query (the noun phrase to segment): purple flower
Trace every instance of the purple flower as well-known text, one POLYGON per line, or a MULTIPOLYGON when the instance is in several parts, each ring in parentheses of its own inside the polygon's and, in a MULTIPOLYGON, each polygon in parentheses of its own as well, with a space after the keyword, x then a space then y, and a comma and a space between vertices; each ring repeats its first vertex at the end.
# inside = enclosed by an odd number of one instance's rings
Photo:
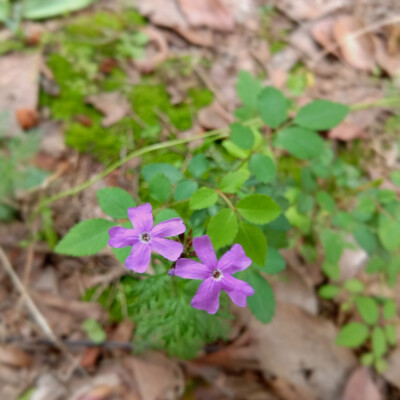
POLYGON ((232 274, 238 271, 244 270, 249 267, 252 261, 246 255, 241 245, 236 244, 227 252, 218 261, 210 239, 206 234, 204 236, 193 239, 193 246, 195 251, 201 262, 183 258, 177 261, 175 271, 175 275, 183 278, 192 279, 201 279, 203 280, 191 302, 192 307, 205 310, 211 314, 215 314, 219 307, 219 297, 222 290, 224 290, 235 304, 241 307, 246 307, 247 297, 254 294, 254 290, 248 283, 233 277, 232 274))
POLYGON ((158 253, 167 259, 175 262, 183 252, 183 246, 181 243, 164 238, 178 235, 185 232, 186 228, 181 218, 173 218, 162 222, 155 226, 153 226, 152 204, 146 203, 140 206, 128 209, 128 216, 133 225, 133 229, 128 229, 121 227, 113 227, 108 231, 110 238, 108 243, 111 247, 118 248, 132 246, 132 251, 125 261, 125 265, 130 269, 136 272, 141 273, 145 272, 150 262, 152 250, 158 253))

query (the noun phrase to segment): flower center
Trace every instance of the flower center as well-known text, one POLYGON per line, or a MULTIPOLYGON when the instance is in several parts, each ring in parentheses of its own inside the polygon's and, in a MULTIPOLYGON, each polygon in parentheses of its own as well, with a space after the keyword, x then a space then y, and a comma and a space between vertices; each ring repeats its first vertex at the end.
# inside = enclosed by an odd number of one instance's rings
POLYGON ((140 240, 142 243, 146 243, 150 242, 151 238, 150 234, 146 232, 140 235, 140 240))
POLYGON ((223 276, 223 275, 221 271, 222 270, 216 269, 214 270, 213 270, 212 274, 212 278, 217 281, 221 280, 223 276))

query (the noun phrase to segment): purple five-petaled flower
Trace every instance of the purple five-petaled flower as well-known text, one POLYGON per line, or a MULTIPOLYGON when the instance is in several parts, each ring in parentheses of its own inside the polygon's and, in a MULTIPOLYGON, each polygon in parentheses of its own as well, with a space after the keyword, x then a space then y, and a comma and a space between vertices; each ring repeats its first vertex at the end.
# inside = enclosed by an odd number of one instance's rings
POLYGON ((108 231, 110 238, 108 243, 111 247, 118 248, 132 246, 132 251, 125 261, 127 268, 139 273, 145 272, 149 265, 151 257, 152 250, 169 260, 176 261, 183 252, 183 245, 173 240, 165 239, 167 237, 175 236, 185 232, 186 228, 181 218, 173 218, 162 222, 153 227, 153 217, 151 204, 147 203, 140 206, 128 209, 128 216, 133 225, 133 229, 128 229, 121 227, 113 227, 108 231))
POLYGON ((207 235, 193 239, 193 247, 201 263, 190 259, 181 258, 176 262, 175 275, 183 278, 192 279, 201 279, 203 280, 191 302, 192 307, 204 310, 211 314, 215 314, 219 307, 219 297, 222 290, 224 290, 235 304, 241 307, 245 307, 247 302, 247 297, 254 294, 254 289, 246 282, 235 278, 231 275, 238 271, 244 270, 249 267, 251 263, 251 259, 247 257, 241 245, 236 244, 227 252, 218 261, 210 239, 207 235))

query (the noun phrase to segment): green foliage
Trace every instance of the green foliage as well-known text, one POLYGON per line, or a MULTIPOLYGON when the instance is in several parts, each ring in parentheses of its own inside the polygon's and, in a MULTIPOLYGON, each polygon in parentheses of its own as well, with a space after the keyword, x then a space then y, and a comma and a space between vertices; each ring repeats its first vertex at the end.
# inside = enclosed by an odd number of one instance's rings
POLYGON ((246 255, 252 259, 252 261, 259 265, 264 265, 266 257, 267 249, 267 240, 264 234, 258 226, 241 221, 239 224, 239 229, 236 237, 234 241, 242 245, 246 255))
POLYGON ((189 199, 198 188, 198 184, 197 182, 193 180, 187 179, 188 180, 183 180, 179 182, 179 183, 176 187, 174 193, 174 200, 176 201, 180 201, 189 199))
POLYGON ((128 208, 135 207, 136 203, 132 198, 132 196, 124 190, 115 186, 114 188, 108 188, 100 189, 97 193, 97 198, 102 211, 113 218, 118 219, 127 219, 127 212, 128 208))
POLYGON ((278 128, 281 124, 287 120, 288 114, 288 102, 287 100, 280 91, 272 87, 267 87, 262 89, 258 97, 258 109, 261 117, 264 123, 268 126, 272 128, 278 128))
POLYGON ((248 150, 252 148, 254 144, 254 137, 252 132, 250 128, 245 126, 238 123, 235 123, 230 125, 231 134, 230 137, 231 141, 240 148, 246 150, 248 150))
POLYGON ((349 112, 349 108, 342 104, 333 102, 326 100, 316 100, 300 108, 294 120, 294 122, 299 126, 313 130, 328 130, 338 125, 342 122, 349 112))
POLYGON ((237 89, 238 95, 244 106, 248 108, 249 110, 253 111, 257 109, 257 99, 262 87, 260 82, 256 79, 250 74, 246 71, 240 71, 239 74, 237 84, 237 89))
POLYGON ((59 254, 64 254, 74 256, 85 256, 92 255, 97 253, 107 246, 108 238, 109 240, 108 230, 116 224, 113 221, 97 218, 83 221, 74 226, 63 238, 57 245, 55 248, 55 252, 59 254))
POLYGON ((355 322, 351 322, 351 323, 344 325, 340 331, 336 339, 336 343, 342 346, 351 348, 355 348, 360 346, 367 340, 368 336, 368 328, 365 324, 355 322))
POLYGON ((71 0, 60 2, 50 2, 46 0, 24 0, 23 9, 23 17, 29 19, 42 19, 64 14, 84 8, 90 5, 97 0, 71 0))
POLYGON ((107 338, 105 331, 99 323, 99 322, 92 318, 90 318, 85 320, 82 326, 83 329, 86 333, 89 338, 93 343, 97 343, 99 344, 105 341, 107 338))
POLYGON ((281 209, 277 203, 270 197, 265 195, 259 194, 254 194, 245 197, 237 203, 236 207, 240 215, 250 222, 258 224, 265 224, 270 222, 277 218, 281 212, 281 209))
POLYGON ((356 305, 359 312, 365 322, 371 325, 377 324, 379 317, 379 308, 377 302, 373 298, 365 296, 360 296, 356 298, 356 305))
POLYGON ((171 184, 169 180, 165 175, 161 174, 156 174, 158 175, 153 176, 149 183, 149 190, 151 198, 155 200, 160 202, 164 202, 168 199, 171 192, 171 184))
POLYGON ((242 169, 237 171, 226 174, 222 179, 220 186, 221 191, 224 193, 235 193, 239 192, 243 185, 248 179, 250 175, 247 169, 242 169))
POLYGON ((192 195, 192 196, 190 200, 190 208, 193 210, 198 210, 210 207, 214 205, 217 201, 218 199, 218 195, 215 191, 215 190, 208 188, 204 187, 199 189, 192 195))
POLYGON ((249 167, 250 171, 257 179, 259 181, 263 183, 269 183, 275 180, 276 174, 276 167, 274 163, 271 158, 263 154, 253 154, 249 161, 249 167))
POLYGON ((235 213, 230 209, 221 209, 217 214, 212 217, 208 225, 207 230, 207 234, 211 239, 213 244, 216 249, 226 246, 232 243, 236 236, 238 229, 238 221, 235 213), (224 226, 224 230, 220 230, 222 226, 224 226))

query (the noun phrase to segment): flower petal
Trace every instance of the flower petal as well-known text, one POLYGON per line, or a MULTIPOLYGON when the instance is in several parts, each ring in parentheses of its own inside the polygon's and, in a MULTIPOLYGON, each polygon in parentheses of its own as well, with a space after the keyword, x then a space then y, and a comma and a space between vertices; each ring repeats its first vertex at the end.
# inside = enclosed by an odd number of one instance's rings
POLYGON ((120 248, 129 246, 133 246, 138 240, 138 236, 133 229, 128 229, 121 227, 116 226, 109 229, 108 233, 109 233, 110 238, 108 242, 109 245, 114 248, 120 248))
POLYGON ((175 236, 185 232, 186 228, 181 218, 173 218, 162 222, 158 224, 152 229, 151 234, 154 237, 162 237, 160 238, 175 236))
POLYGON ((221 288, 226 291, 232 302, 241 307, 245 307, 247 303, 247 297, 252 295, 255 293, 253 288, 246 282, 235 278, 229 275, 225 275, 221 281, 221 288))
POLYGON ((218 268, 226 274, 232 274, 236 272, 244 270, 250 266, 252 262, 250 258, 246 256, 245 252, 240 244, 234 244, 232 248, 223 255, 218 262, 218 268))
POLYGON ((212 270, 207 266, 196 261, 191 259, 181 258, 176 263, 175 271, 175 275, 182 278, 191 279, 205 279, 211 276, 212 270))
POLYGON ((133 207, 128 209, 128 216, 131 221, 133 225, 134 229, 140 233, 144 233, 145 232, 150 233, 153 227, 153 222, 152 207, 150 203, 146 203, 137 207, 133 207))
POLYGON ((167 259, 172 261, 176 261, 183 252, 183 245, 180 243, 172 240, 160 238, 155 237, 151 240, 150 244, 153 250, 161 255, 167 259))
POLYGON ((197 255, 201 262, 209 267, 216 267, 217 263, 217 258, 210 238, 206 235, 194 238, 193 241, 193 247, 197 255))
POLYGON ((131 253, 125 261, 125 265, 130 269, 136 272, 141 273, 145 272, 149 265, 151 257, 151 246, 147 243, 143 243, 138 241, 133 247, 131 253))
POLYGON ((219 307, 219 298, 221 290, 220 282, 217 282, 211 277, 204 280, 200 285, 196 293, 191 302, 191 306, 195 308, 205 310, 210 314, 214 314, 218 311, 219 307))

